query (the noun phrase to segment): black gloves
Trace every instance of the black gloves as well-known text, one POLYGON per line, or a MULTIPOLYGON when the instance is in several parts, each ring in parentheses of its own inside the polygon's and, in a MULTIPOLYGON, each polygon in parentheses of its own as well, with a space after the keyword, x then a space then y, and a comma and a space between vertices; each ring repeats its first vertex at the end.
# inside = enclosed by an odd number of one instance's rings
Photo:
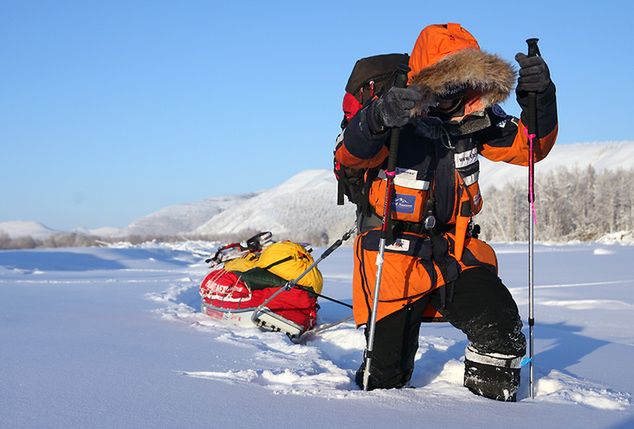
POLYGON ((409 122, 411 110, 422 100, 422 96, 420 92, 411 88, 402 88, 392 87, 371 105, 371 109, 369 117, 369 124, 372 132, 376 134, 385 131, 385 127, 401 127, 409 122))
POLYGON ((540 138, 549 134, 556 128, 557 124, 556 89, 550 78, 549 69, 541 56, 537 56, 529 57, 522 53, 518 53, 515 57, 520 66, 518 84, 516 90, 517 100, 522 109, 521 119, 524 124, 528 124, 528 120, 527 113, 529 105, 529 93, 536 92, 537 136, 540 138))
POLYGON ((535 56, 529 57, 523 53, 517 53, 515 57, 520 66, 518 84, 516 90, 518 94, 525 92, 535 92, 540 93, 545 91, 548 87, 551 81, 548 67, 541 56, 535 56))

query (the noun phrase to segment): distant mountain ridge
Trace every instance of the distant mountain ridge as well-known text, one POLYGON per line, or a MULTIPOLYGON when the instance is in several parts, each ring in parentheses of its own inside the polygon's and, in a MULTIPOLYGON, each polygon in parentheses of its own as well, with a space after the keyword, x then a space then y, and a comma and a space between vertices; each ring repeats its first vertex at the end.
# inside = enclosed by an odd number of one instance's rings
MULTIPOLYGON (((575 168, 584 169, 591 166, 598 172, 603 170, 634 169, 634 141, 607 141, 601 142, 566 144, 556 144, 546 158, 535 164, 535 175, 562 168, 575 168)), ((525 167, 498 162, 492 162, 480 156, 480 183, 483 190, 493 186, 500 187, 510 182, 527 178, 527 171, 525 167)))
POLYGON ((247 230, 269 230, 280 236, 315 242, 326 242, 332 237, 341 235, 354 224, 356 207, 349 203, 340 207, 336 203, 337 184, 333 172, 328 170, 307 170, 292 177, 277 187, 260 193, 251 198, 240 203, 231 208, 216 215, 194 230, 194 234, 210 235, 219 234, 238 234, 247 230))
POLYGON ((33 221, 7 221, 5 222, 0 222, 0 234, 5 233, 9 238, 14 239, 24 237, 30 237, 40 239, 48 237, 52 235, 61 233, 61 231, 54 230, 46 226, 39 222, 33 221))
MULTIPOLYGON (((236 234, 249 230, 270 230, 277 234, 293 237, 322 237, 327 241, 339 236, 354 223, 356 207, 348 202, 343 206, 336 206, 337 183, 331 170, 308 170, 292 177, 280 185, 257 195, 225 211, 221 212, 193 231, 197 234, 211 235, 216 234, 236 234)), ((621 141, 560 145, 556 145, 546 159, 536 164, 536 175, 563 168, 575 168, 584 169, 591 166, 597 171, 623 169, 634 169, 634 141, 621 141)), ((480 182, 484 193, 490 188, 503 186, 504 184, 520 180, 527 180, 527 171, 525 167, 490 161, 480 156, 481 167, 480 182)))
MULTIPOLYGON (((343 234, 345 230, 354 224, 355 206, 348 202, 343 206, 336 206, 337 184, 332 170, 308 170, 295 175, 276 187, 261 192, 242 195, 214 197, 196 202, 169 206, 138 219, 125 228, 101 228, 84 232, 102 236, 123 236, 137 235, 150 237, 171 235, 194 236, 221 236, 246 234, 253 231, 270 230, 279 237, 284 237, 315 242, 329 241, 343 234)), ((546 159, 536 164, 536 175, 563 168, 575 168, 584 169, 591 166, 596 170, 634 169, 634 141, 620 141, 556 145, 546 159)), ((527 171, 525 167, 489 161, 480 156, 481 167, 480 183, 484 193, 491 187, 501 187, 507 183, 527 179, 527 171)), ((61 233, 36 222, 0 222, 0 230, 12 237, 31 235, 35 238, 61 233)))
POLYGON ((126 234, 149 235, 156 235, 160 230, 163 235, 176 235, 189 233, 197 229, 211 218, 220 213, 256 196, 256 193, 242 195, 214 197, 196 202, 169 206, 159 210, 141 218, 129 225, 126 229, 126 234))

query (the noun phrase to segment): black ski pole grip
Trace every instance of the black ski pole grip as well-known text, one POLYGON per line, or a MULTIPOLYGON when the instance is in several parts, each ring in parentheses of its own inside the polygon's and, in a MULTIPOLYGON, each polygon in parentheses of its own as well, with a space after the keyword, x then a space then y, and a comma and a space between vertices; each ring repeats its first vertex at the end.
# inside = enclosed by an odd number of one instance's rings
POLYGON ((399 88, 403 88, 407 87, 408 75, 408 74, 410 70, 409 66, 408 66, 404 64, 400 64, 397 69, 395 78, 394 82, 394 86, 399 88))
POLYGON ((525 41, 528 45, 528 56, 531 57, 541 55, 539 50, 538 43, 539 39, 537 38, 530 38, 525 41))
MULTIPOLYGON (((394 171, 396 167, 398 148, 398 144, 400 133, 400 128, 396 127, 391 130, 390 145, 390 149, 388 161, 387 171, 389 172, 394 171)), ((394 83, 394 87, 403 88, 407 86, 408 75, 410 68, 404 64, 400 64, 397 69, 394 83)))
MULTIPOLYGON (((528 92, 528 104, 527 119, 527 123, 528 133, 533 135, 537 135, 537 125, 536 98, 536 92, 528 92)), ((531 57, 541 55, 539 50, 538 43, 539 38, 530 38, 526 40, 528 47, 528 56, 531 57)))

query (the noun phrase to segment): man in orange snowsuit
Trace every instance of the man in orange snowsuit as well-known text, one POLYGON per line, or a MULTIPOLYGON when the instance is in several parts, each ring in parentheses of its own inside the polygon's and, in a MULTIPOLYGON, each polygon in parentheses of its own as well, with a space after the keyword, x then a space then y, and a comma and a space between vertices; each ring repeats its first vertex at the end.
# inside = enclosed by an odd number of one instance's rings
MULTIPOLYGON (((335 153, 336 161, 344 168, 366 171, 364 196, 367 200, 357 210, 360 233, 355 242, 355 268, 353 282, 353 310, 357 326, 368 324, 372 302, 386 183, 384 170, 389 152, 389 128, 401 127, 391 224, 392 237, 385 251, 369 388, 392 388, 405 386, 412 376, 420 326, 427 315, 439 315, 465 333, 469 342, 465 352, 465 386, 478 395, 505 401, 515 401, 520 379, 520 361, 525 353, 526 343, 516 303, 497 275, 497 259, 492 248, 476 237, 471 218, 481 210, 483 202, 479 186, 479 154, 491 160, 526 166, 530 157, 525 115, 529 91, 537 94, 537 137, 534 152, 536 162, 544 158, 553 146, 557 132, 555 88, 543 58, 518 54, 519 76, 516 90, 517 100, 522 109, 521 119, 506 114, 498 104, 510 95, 517 77, 513 66, 497 56, 481 51, 475 38, 459 24, 429 25, 420 33, 409 59, 409 82, 407 88, 390 88, 346 115, 335 153)), ((363 364, 357 374, 357 384, 362 385, 363 364)))

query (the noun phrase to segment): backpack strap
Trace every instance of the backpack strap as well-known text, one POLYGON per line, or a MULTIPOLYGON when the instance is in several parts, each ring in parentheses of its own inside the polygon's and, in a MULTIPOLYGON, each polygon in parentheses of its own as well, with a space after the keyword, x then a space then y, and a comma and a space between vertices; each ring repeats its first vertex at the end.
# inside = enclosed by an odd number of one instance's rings
POLYGON ((458 262, 462 259, 465 243, 472 216, 471 203, 470 199, 465 189, 462 189, 462 193, 459 204, 459 209, 456 221, 455 234, 454 257, 458 262))

